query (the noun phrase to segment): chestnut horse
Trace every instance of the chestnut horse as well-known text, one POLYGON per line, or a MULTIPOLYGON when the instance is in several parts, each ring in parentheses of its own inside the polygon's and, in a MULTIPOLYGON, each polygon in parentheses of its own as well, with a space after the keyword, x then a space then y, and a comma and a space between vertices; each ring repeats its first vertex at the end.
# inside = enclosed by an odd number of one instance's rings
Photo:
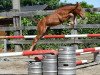
POLYGON ((55 11, 55 12, 50 15, 47 16, 40 20, 37 25, 37 35, 34 39, 32 45, 30 49, 30 51, 34 50, 34 47, 39 39, 42 37, 43 37, 44 33, 45 34, 49 27, 54 26, 56 26, 64 22, 65 21, 70 19, 71 18, 72 18, 72 22, 71 23, 73 24, 70 24, 74 26, 76 16, 79 15, 83 20, 85 18, 84 15, 85 17, 84 12, 82 8, 78 2, 74 5, 64 6, 56 10, 55 11))

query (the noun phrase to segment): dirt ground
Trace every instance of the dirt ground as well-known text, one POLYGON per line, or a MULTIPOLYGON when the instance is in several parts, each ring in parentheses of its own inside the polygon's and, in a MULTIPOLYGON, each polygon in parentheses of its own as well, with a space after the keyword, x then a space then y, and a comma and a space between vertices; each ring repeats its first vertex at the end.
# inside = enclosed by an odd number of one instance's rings
POLYGON ((8 75, 15 74, 28 74, 27 69, 28 65, 27 67, 28 63, 28 62, 24 60, 27 60, 27 56, 26 58, 24 57, 18 57, 20 58, 16 57, 18 58, 14 57, 13 58, 11 57, 9 58, 2 58, 0 64, 0 73, 1 75, 4 74, 10 74, 8 75), (6 59, 6 61, 2 61, 5 59, 6 59))
MULTIPOLYGON (((6 58, 7 57, 3 58, 0 58, 0 75, 4 75, 5 74, 10 75, 14 74, 15 75, 27 75, 28 73, 28 62, 27 61, 31 60, 27 57, 24 57, 20 56, 18 57, 12 57, 6 58), (5 59, 6 61, 3 60, 5 59)), ((77 72, 76 70, 77 75, 100 75, 100 64, 97 65, 85 67, 77 66, 78 67, 77 72)), ((90 54, 91 55, 87 54, 89 55, 84 55, 83 57, 83 55, 79 57, 78 55, 77 60, 84 59, 88 59, 90 62, 94 59, 92 57, 94 56, 90 54)), ((33 58, 32 56, 31 58, 33 58)))

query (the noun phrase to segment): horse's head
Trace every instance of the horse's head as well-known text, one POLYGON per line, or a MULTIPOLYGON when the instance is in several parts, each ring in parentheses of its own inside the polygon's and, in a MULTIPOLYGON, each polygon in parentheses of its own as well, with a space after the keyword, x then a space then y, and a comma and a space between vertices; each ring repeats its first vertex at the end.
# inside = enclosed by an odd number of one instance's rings
POLYGON ((74 10, 74 14, 75 13, 81 17, 83 19, 85 19, 85 12, 81 6, 80 3, 79 4, 77 1, 76 6, 74 10))

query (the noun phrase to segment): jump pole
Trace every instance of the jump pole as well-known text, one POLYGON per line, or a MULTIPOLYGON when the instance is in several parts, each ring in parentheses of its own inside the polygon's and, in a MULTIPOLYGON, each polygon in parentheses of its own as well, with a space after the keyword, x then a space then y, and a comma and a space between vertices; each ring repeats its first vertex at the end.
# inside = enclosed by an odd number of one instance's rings
POLYGON ((88 60, 78 60, 77 62, 76 60, 76 65, 79 65, 88 63, 88 60))
POLYGON ((76 53, 79 53, 90 52, 100 51, 100 47, 96 47, 94 48, 90 48, 78 49, 77 48, 76 53))
POLYGON ((76 56, 85 55, 86 54, 90 54, 98 52, 100 52, 100 51, 91 51, 93 52, 88 52, 80 53, 76 53, 76 56))
POLYGON ((27 51, 20 52, 16 52, 4 53, 0 53, 0 57, 3 57, 8 56, 6 57, 13 56, 24 56, 35 55, 48 54, 58 54, 58 52, 54 50, 39 50, 31 51, 27 50, 27 51))
POLYGON ((81 54, 85 52, 95 52, 93 53, 97 55, 94 55, 94 61, 96 62, 100 62, 100 47, 96 47, 94 48, 90 48, 80 49, 76 50, 76 54, 81 54))
MULTIPOLYGON (((72 38, 79 37, 100 37, 100 34, 76 34, 72 35, 46 35, 41 38, 71 38, 74 37, 72 38)), ((27 35, 29 36, 25 35, 25 36, 18 35, 16 36, 0 36, 0 39, 19 39, 26 38, 24 39, 29 38, 35 38, 37 36, 35 35, 27 35)))

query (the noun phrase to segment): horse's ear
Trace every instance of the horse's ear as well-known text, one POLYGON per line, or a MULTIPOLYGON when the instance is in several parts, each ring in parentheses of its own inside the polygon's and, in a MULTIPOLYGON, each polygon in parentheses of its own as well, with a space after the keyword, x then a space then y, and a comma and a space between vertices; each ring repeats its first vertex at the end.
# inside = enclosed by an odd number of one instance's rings
POLYGON ((77 2, 76 4, 78 5, 80 3, 77 2))
POLYGON ((82 4, 77 2, 76 5, 79 6, 80 4, 82 4))
POLYGON ((80 5, 77 1, 76 6, 76 8, 80 5))

